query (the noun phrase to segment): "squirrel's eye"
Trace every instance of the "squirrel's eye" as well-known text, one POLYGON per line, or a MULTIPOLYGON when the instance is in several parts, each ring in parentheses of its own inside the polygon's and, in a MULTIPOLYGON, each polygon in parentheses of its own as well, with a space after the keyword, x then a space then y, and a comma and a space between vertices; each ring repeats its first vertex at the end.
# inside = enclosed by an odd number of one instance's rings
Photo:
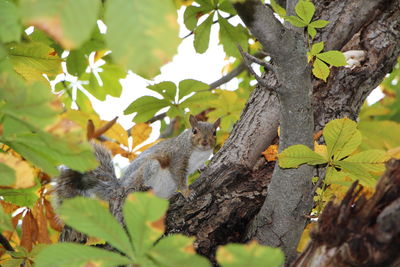
POLYGON ((214 136, 216 136, 216 130, 214 130, 213 133, 214 136))
POLYGON ((197 134, 197 129, 193 128, 192 131, 193 134, 197 134))

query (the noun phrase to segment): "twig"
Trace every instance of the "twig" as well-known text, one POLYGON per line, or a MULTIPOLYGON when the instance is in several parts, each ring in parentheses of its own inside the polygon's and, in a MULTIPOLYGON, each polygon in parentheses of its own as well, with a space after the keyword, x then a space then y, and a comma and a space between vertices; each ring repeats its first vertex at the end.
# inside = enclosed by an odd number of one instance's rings
POLYGON ((15 251, 11 245, 10 244, 8 240, 0 233, 0 243, 4 248, 5 249, 8 251, 15 251))
MULTIPOLYGON (((243 62, 242 62, 235 68, 230 72, 216 81, 210 84, 209 86, 210 86, 208 90, 212 90, 218 87, 223 84, 227 83, 228 82, 237 76, 246 69, 247 65, 243 62)), ((266 52, 260 51, 256 53, 255 52, 254 56, 250 55, 252 58, 256 58, 258 60, 267 56, 266 52)), ((267 64, 268 63, 264 62, 265 63, 267 64)))
POLYGON ((248 56, 245 53, 240 45, 238 45, 238 47, 239 51, 242 56, 244 62, 246 66, 249 71, 255 78, 258 82, 260 84, 264 87, 268 88, 269 87, 265 81, 264 79, 263 79, 255 73, 256 72, 252 69, 251 64, 248 60, 249 60, 248 56))

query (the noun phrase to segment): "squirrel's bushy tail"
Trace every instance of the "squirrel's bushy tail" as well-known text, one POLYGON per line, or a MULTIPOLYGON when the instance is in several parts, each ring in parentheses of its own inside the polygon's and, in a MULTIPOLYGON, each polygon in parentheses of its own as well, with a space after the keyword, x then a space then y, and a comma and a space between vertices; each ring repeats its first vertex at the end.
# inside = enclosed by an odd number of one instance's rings
POLYGON ((109 200, 114 189, 119 188, 119 181, 116 176, 111 154, 106 148, 99 144, 93 143, 92 144, 94 148, 94 153, 99 163, 97 168, 88 172, 83 173, 64 167, 61 169, 59 177, 56 178, 55 192, 57 200, 57 204, 61 204, 63 200, 77 196, 85 196, 89 197, 95 195, 104 200, 109 200))

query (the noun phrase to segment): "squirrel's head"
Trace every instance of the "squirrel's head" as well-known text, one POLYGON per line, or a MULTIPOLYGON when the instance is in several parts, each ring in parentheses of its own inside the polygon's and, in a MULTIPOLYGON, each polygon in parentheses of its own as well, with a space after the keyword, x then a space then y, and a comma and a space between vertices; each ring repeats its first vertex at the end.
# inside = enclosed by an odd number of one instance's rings
POLYGON ((191 114, 189 120, 192 127, 191 130, 191 138, 192 144, 201 150, 209 150, 213 148, 214 148, 216 141, 216 131, 220 124, 220 118, 218 119, 213 123, 199 121, 193 116, 191 114))

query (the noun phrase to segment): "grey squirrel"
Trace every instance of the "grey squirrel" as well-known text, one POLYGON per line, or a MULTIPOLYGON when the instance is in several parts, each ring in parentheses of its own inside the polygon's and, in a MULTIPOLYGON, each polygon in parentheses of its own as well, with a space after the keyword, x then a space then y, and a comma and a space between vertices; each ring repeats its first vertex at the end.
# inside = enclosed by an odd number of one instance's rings
POLYGON ((120 179, 116 177, 111 154, 108 150, 101 145, 93 143, 94 151, 96 157, 99 162, 99 166, 95 169, 86 173, 82 173, 66 168, 62 169, 59 176, 56 180, 55 193, 57 198, 57 202, 60 203, 65 199, 80 195, 89 197, 95 195, 104 200, 109 201, 113 191, 124 186, 126 190, 131 191, 137 190, 137 188, 152 188, 157 196, 168 199, 178 190, 182 193, 185 198, 188 198, 190 194, 187 181, 187 176, 203 165, 206 160, 211 156, 216 140, 216 130, 219 126, 220 118, 213 123, 197 121, 194 116, 190 115, 190 123, 192 128, 186 130, 176 137, 164 140, 158 143, 140 154, 135 160, 131 162, 126 171, 120 179))

